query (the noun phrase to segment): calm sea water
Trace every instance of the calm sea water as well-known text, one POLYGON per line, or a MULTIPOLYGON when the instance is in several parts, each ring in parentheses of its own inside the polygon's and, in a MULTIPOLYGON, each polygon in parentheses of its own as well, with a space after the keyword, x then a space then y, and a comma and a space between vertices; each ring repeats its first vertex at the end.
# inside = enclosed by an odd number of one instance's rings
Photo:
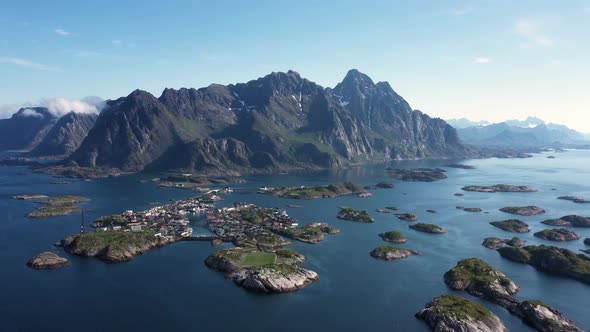
MULTIPOLYGON (((413 317, 430 299, 441 294, 452 293, 443 283, 443 274, 462 258, 479 257, 502 271, 522 287, 518 299, 539 299, 562 311, 584 329, 590 329, 590 317, 587 306, 590 295, 590 285, 542 273, 529 266, 510 262, 482 246, 483 238, 491 236, 508 238, 513 235, 489 225, 490 221, 510 218, 497 209, 509 205, 538 205, 548 210, 547 215, 521 218, 531 225, 532 232, 521 236, 531 244, 544 243, 531 234, 544 228, 540 221, 569 214, 590 215, 590 206, 555 199, 562 195, 574 195, 590 199, 590 151, 571 151, 557 154, 557 159, 547 159, 544 153, 531 159, 511 160, 490 159, 464 161, 476 166, 476 170, 448 169, 448 179, 433 183, 411 183, 395 181, 397 188, 374 190, 372 199, 345 197, 305 201, 296 201, 255 194, 258 186, 302 185, 323 184, 347 179, 367 186, 388 179, 382 164, 343 171, 251 177, 219 206, 237 201, 282 208, 289 204, 303 205, 302 209, 288 209, 289 214, 303 223, 325 220, 343 231, 316 245, 296 243, 292 247, 309 257, 304 266, 319 273, 321 279, 302 291, 277 295, 253 294, 238 287, 204 265, 203 260, 215 250, 207 243, 194 242, 178 243, 139 256, 129 263, 107 264, 97 260, 71 257, 72 265, 61 269, 41 271, 26 268, 25 261, 39 252, 53 250, 52 243, 79 230, 79 215, 39 220, 27 220, 24 215, 34 209, 35 202, 11 200, 11 195, 39 193, 52 195, 65 194, 83 195, 93 200, 85 205, 89 219, 129 209, 147 209, 150 202, 163 202, 193 196, 189 191, 157 188, 154 184, 138 182, 150 175, 137 175, 61 185, 49 184, 56 179, 43 175, 27 173, 25 168, 9 167, 0 168, 0 331, 111 331, 142 330, 147 331, 192 330, 215 331, 233 330, 252 331, 428 331, 426 325, 413 317), (390 205, 399 206, 401 211, 417 214, 421 221, 439 224, 449 230, 446 235, 434 235, 416 232, 408 228, 408 223, 386 214, 372 213, 377 221, 371 225, 337 220, 338 205, 373 210, 390 205), (376 234, 389 230, 401 230, 410 241, 402 246, 420 251, 422 255, 395 262, 378 261, 369 256, 369 250, 384 244, 376 234), (540 190, 536 193, 465 193, 464 197, 454 197, 463 185, 497 183, 532 185, 540 190), (455 209, 457 205, 482 208, 490 214, 465 212, 455 209), (438 214, 426 213, 426 209, 436 209, 438 214)), ((484 304, 500 317, 512 331, 530 331, 528 327, 501 307, 476 299, 464 293, 460 295, 484 304)), ((440 166, 445 162, 426 161, 394 163, 401 167, 440 166)), ((585 246, 581 240, 568 243, 552 243, 576 251, 585 246)), ((202 221, 194 221, 195 232, 206 232, 202 221)), ((590 237, 590 229, 575 229, 584 237, 590 237)))

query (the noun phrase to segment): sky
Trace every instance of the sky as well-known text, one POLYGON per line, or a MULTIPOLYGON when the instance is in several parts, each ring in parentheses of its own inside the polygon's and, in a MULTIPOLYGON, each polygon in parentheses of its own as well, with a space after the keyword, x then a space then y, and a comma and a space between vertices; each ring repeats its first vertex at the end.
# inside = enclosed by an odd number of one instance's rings
POLYGON ((164 88, 205 87, 212 83, 226 84, 249 81, 276 71, 295 70, 303 76, 325 87, 332 87, 342 80, 349 69, 356 68, 376 81, 386 81, 415 108, 435 117, 498 121, 536 116, 550 122, 565 124, 580 131, 590 132, 590 0, 539 0, 451 1, 439 0, 373 1, 243 0, 189 1, 169 0, 164 2, 112 0, 94 1, 20 1, 1 0, 0 8, 0 118, 7 117, 19 106, 46 104, 59 100, 73 103, 88 96, 115 99, 137 89, 147 90, 158 97, 164 88))

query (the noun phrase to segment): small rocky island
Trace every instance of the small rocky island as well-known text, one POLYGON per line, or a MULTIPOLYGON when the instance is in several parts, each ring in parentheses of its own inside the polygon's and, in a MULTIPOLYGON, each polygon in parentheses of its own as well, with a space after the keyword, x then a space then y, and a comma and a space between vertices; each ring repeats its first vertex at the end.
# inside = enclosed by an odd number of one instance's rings
POLYGON ((385 181, 383 181, 378 183, 374 186, 377 188, 386 189, 390 189, 395 188, 395 187, 394 183, 385 181))
POLYGON ((506 307, 519 303, 511 296, 520 291, 520 287, 517 285, 505 275, 482 260, 477 258, 469 258, 459 261, 455 267, 445 273, 444 280, 448 287, 454 290, 465 291, 472 295, 500 305, 506 307))
POLYGON ((516 233, 525 233, 530 232, 529 225, 524 222, 520 220, 514 219, 508 219, 510 220, 498 221, 490 222, 490 224, 503 230, 516 233))
POLYGON ((386 242, 397 243, 404 243, 408 242, 404 235, 400 232, 396 231, 387 231, 389 232, 380 233, 379 236, 382 240, 386 242))
POLYGON ((463 211, 470 212, 481 212, 484 211, 480 208, 463 208, 463 211))
POLYGON ((224 249, 217 251, 212 254, 205 260, 205 264, 210 268, 226 273, 226 277, 238 285, 244 288, 252 291, 268 293, 281 293, 295 291, 303 288, 320 278, 316 272, 297 266, 307 260, 304 256, 292 250, 286 250, 282 249, 271 252, 266 252, 260 251, 254 248, 244 248, 238 247, 236 248, 224 249))
POLYGON ((540 301, 534 300, 527 300, 522 302, 518 306, 509 309, 514 315, 518 316, 529 325, 538 331, 545 332, 584 332, 581 328, 577 327, 573 321, 566 319, 560 311, 554 309, 540 301))
POLYGON ((508 207, 500 208, 499 210, 506 213, 514 214, 524 216, 534 216, 543 214, 547 211, 539 207, 535 206, 525 206, 523 207, 508 207))
MULTIPOLYGON (((39 206, 36 211, 27 214, 26 218, 33 218, 37 219, 61 216, 65 216, 75 212, 79 211, 78 203, 86 202, 90 200, 81 196, 63 195, 61 196, 41 198, 38 202, 39 206)), ((22 198, 23 196, 14 196, 17 197, 22 197, 16 199, 36 199, 42 195, 35 195, 33 196, 25 196, 28 198, 22 198)))
POLYGON ((214 185, 218 186, 244 182, 244 180, 237 177, 225 176, 214 176, 210 177, 196 174, 185 174, 169 173, 162 177, 152 179, 151 182, 157 183, 162 188, 167 188, 184 189, 198 191, 205 186, 214 185))
POLYGON ((453 295, 443 295, 435 298, 426 304, 425 308, 415 314, 417 318, 425 321, 434 332, 448 332, 452 331, 471 332, 507 332, 507 329, 499 318, 484 306, 465 298, 453 295))
POLYGON ((590 200, 588 200, 572 196, 561 196, 556 199, 565 200, 572 201, 572 202, 580 204, 589 204, 590 202, 590 200))
POLYGON ((388 167, 390 168, 386 168, 387 171, 392 178, 397 179, 404 181, 417 182, 432 182, 442 180, 447 178, 447 175, 445 174, 445 170, 438 168, 416 168, 412 169, 396 168, 392 168, 388 167))
POLYGON ((440 234, 447 233, 447 230, 439 226, 434 224, 421 223, 417 223, 415 224, 409 225, 410 228, 417 231, 422 232, 436 234, 440 234))
POLYGON ((143 253, 152 249, 166 245, 175 241, 175 239, 155 236, 154 232, 146 230, 145 231, 133 232, 114 231, 92 232, 74 235, 66 238, 59 242, 66 252, 70 254, 85 257, 95 257, 107 262, 116 263, 129 261, 135 256, 143 253))
POLYGON ((590 285, 590 258, 582 254, 577 254, 567 249, 544 245, 534 246, 531 245, 520 248, 514 247, 506 247, 497 249, 501 256, 513 261, 530 265, 541 271, 577 280, 590 285))
POLYGON ((368 192, 361 186, 351 182, 343 182, 345 183, 340 183, 318 186, 307 186, 285 187, 271 188, 263 187, 258 190, 258 193, 276 196, 283 198, 300 199, 306 199, 329 198, 346 195, 359 194, 364 194, 368 192))
POLYGON ((345 220, 355 221, 356 222, 371 223, 375 221, 373 217, 367 212, 363 210, 357 210, 353 208, 349 207, 341 207, 339 212, 337 218, 345 220))
POLYGON ((398 219, 406 221, 410 221, 410 222, 418 220, 418 218, 416 215, 409 213, 397 213, 399 214, 395 214, 395 215, 398 219))
POLYGON ((443 166, 445 167, 461 169, 470 170, 477 168, 475 166, 462 164, 456 163, 450 163, 452 164, 447 164, 443 166))
POLYGON ((465 191, 482 192, 488 193, 505 192, 534 192, 538 191, 534 188, 529 186, 519 186, 503 184, 496 184, 498 185, 486 186, 480 186, 476 185, 466 186, 461 189, 465 191))
POLYGON ((511 313, 519 317, 526 323, 539 331, 550 332, 562 332, 566 331, 577 332, 582 332, 572 321, 565 318, 562 313, 536 300, 529 300, 521 302, 512 296, 521 289, 511 279, 482 260, 475 258, 471 258, 458 261, 457 266, 445 273, 444 278, 445 282, 450 289, 461 291, 465 291, 472 295, 493 303, 497 304, 505 308, 511 313))
POLYGON ((484 239, 482 245, 489 249, 494 250, 496 250, 503 247, 507 245, 508 246, 521 247, 525 245, 526 243, 527 242, 517 237, 513 237, 512 239, 502 239, 494 237, 489 237, 484 239))
POLYGON ((570 241, 577 240, 581 238, 581 236, 575 232, 564 228, 558 229, 547 229, 534 233, 533 235, 538 238, 546 240, 562 242, 563 241, 570 241))
POLYGON ((590 218, 576 215, 569 215, 556 219, 549 219, 541 222, 541 223, 552 226, 569 227, 590 227, 590 218))
POLYGON ((372 250, 370 253, 371 256, 378 259, 390 261, 391 260, 397 260, 401 259, 406 258, 413 255, 419 255, 419 251, 411 250, 407 249, 396 246, 382 246, 372 250))
POLYGON ((61 257, 54 252, 44 252, 37 255, 32 258, 27 262, 27 266, 28 266, 34 269, 50 269, 62 267, 70 265, 70 261, 68 259, 61 257))

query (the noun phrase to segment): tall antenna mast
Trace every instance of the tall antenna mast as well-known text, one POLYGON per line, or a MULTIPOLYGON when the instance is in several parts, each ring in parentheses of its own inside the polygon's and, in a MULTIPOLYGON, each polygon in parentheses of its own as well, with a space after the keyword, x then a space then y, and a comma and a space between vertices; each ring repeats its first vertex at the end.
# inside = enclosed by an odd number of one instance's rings
POLYGON ((81 217, 80 234, 82 236, 84 234, 85 230, 84 212, 84 208, 81 208, 81 217))

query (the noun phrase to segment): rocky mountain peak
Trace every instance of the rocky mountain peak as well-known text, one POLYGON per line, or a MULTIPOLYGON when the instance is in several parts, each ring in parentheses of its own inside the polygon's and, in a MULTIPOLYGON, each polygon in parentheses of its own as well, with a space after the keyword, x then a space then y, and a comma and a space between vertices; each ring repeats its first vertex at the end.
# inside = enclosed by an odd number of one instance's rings
POLYGON ((29 118, 48 119, 53 119, 57 117, 53 115, 53 114, 49 112, 48 108, 44 107, 27 107, 19 109, 14 115, 13 113, 12 118, 24 118, 31 117, 29 118))

